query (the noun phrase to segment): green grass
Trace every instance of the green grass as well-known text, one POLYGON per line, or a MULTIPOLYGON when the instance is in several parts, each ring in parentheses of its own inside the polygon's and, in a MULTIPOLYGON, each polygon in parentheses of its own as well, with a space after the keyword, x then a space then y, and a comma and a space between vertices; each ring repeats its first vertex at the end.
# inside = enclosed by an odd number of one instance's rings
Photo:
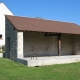
POLYGON ((48 66, 36 67, 28 67, 22 64, 15 62, 12 61, 8 59, 0 58, 0 80, 80 80, 80 62, 78 63, 65 64, 57 65, 48 66))

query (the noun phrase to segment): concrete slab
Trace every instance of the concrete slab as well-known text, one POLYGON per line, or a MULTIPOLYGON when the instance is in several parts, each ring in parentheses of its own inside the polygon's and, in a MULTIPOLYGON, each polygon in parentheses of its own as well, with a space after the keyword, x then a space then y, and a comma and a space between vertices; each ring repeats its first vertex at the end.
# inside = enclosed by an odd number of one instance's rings
POLYGON ((75 62, 80 62, 80 55, 69 55, 65 56, 51 56, 41 57, 37 57, 37 60, 35 56, 34 58, 29 57, 18 59, 16 60, 19 62, 24 63, 22 64, 27 63, 25 65, 33 67, 36 66, 42 66, 47 65, 60 64, 70 63, 75 62))

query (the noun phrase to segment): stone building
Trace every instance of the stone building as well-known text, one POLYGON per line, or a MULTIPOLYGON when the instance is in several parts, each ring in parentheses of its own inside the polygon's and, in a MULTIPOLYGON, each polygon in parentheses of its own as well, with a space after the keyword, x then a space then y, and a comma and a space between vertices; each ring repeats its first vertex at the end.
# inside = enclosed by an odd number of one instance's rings
POLYGON ((1 2, 0 5, 0 47, 3 45, 5 45, 5 14, 8 15, 13 15, 13 13, 7 8, 5 4, 1 2))
POLYGON ((12 59, 12 60, 20 62, 25 64, 29 66, 34 66, 47 65, 59 63, 66 63, 78 61, 80 61, 80 28, 77 24, 68 22, 55 21, 51 20, 47 20, 34 18, 29 18, 25 17, 13 16, 7 15, 5 16, 6 18, 6 38, 5 36, 6 44, 6 57, 12 59), (66 61, 65 59, 66 57, 66 61), (61 62, 60 61, 61 59, 61 62))

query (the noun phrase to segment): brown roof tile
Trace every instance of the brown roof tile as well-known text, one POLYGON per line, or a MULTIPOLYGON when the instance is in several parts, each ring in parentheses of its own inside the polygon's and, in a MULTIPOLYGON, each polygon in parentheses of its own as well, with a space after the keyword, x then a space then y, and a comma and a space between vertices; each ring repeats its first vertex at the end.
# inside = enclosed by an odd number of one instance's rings
POLYGON ((51 32, 62 33, 75 34, 80 34, 80 27, 76 24, 74 23, 64 22, 49 20, 40 19, 34 18, 30 18, 24 17, 14 16, 6 15, 6 18, 14 25, 17 30, 26 31, 31 31, 44 32, 51 32))

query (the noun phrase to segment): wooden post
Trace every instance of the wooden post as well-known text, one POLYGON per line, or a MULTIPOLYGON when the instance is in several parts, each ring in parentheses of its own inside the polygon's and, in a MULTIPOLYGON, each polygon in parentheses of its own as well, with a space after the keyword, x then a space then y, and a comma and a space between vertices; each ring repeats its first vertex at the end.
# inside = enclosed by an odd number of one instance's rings
POLYGON ((58 56, 61 56, 61 34, 45 34, 45 36, 57 36, 58 38, 58 56))
POLYGON ((61 56, 61 34, 59 34, 58 37, 58 56, 61 56))

